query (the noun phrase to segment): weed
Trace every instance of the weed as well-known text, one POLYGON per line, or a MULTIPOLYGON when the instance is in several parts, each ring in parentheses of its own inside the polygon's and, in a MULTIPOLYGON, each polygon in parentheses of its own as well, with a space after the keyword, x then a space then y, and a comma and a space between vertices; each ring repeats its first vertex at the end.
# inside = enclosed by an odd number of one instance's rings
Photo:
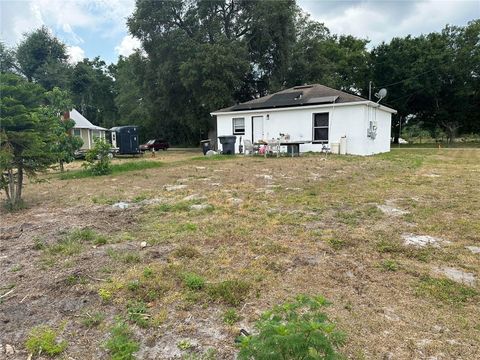
POLYGON ((40 237, 36 237, 32 240, 34 240, 34 244, 33 249, 36 250, 41 250, 45 249, 46 245, 43 239, 39 238, 40 237))
POLYGON ((81 252, 83 248, 83 243, 90 242, 98 245, 105 244, 108 240, 102 235, 98 235, 94 230, 87 228, 82 229, 76 229, 68 233, 61 239, 55 244, 48 246, 43 247, 49 255, 58 255, 60 254, 69 256, 77 254, 81 252))
POLYGON ((106 343, 105 342, 105 347, 109 350, 112 360, 134 360, 135 358, 133 354, 140 349, 138 342, 132 339, 132 334, 126 323, 118 322, 110 331, 110 337, 106 343))
POLYGON ((465 304, 471 299, 477 296, 478 292, 474 289, 464 285, 455 282, 449 279, 441 278, 443 279, 434 278, 427 276, 422 276, 416 288, 417 294, 429 296, 446 303, 455 304, 465 304))
POLYGON ((140 287, 140 281, 136 279, 131 281, 127 284, 127 289, 131 291, 137 291, 140 287))
POLYGON ((232 325, 239 321, 240 320, 240 316, 237 313, 235 309, 228 309, 223 315, 223 321, 225 324, 232 325))
POLYGON ((196 291, 203 289, 205 286, 205 279, 202 277, 196 274, 192 273, 185 273, 184 276, 183 280, 185 285, 186 286, 191 290, 198 290, 196 291))
POLYGON ((98 294, 103 302, 106 303, 110 301, 112 297, 112 293, 109 291, 105 289, 102 288, 98 290, 98 294))
POLYGON ((102 235, 98 235, 94 241, 94 244, 98 246, 107 244, 108 241, 106 237, 102 235))
POLYGON ((242 280, 227 280, 222 282, 215 284, 210 285, 207 290, 210 296, 213 300, 217 300, 222 301, 229 305, 234 306, 238 306, 247 296, 251 286, 249 283, 242 280))
POLYGON ((86 228, 82 229, 76 229, 71 232, 70 232, 69 236, 71 240, 76 241, 84 241, 93 242, 95 239, 97 235, 96 235, 95 231, 89 228, 86 228))
POLYGON ((111 258, 115 260, 120 261, 126 264, 132 264, 141 262, 141 257, 139 253, 137 252, 126 251, 121 251, 110 249, 108 249, 106 253, 111 258))
POLYGON ((245 337, 240 340, 240 352, 238 356, 239 360, 256 359, 273 359, 277 358, 300 359, 337 359, 341 357, 336 350, 345 343, 345 335, 335 330, 335 324, 329 321, 325 313, 321 312, 321 308, 330 304, 321 296, 314 297, 298 296, 294 302, 275 306, 272 310, 265 312, 257 322, 255 326, 258 330, 258 334, 245 337))
POLYGON ((99 312, 90 313, 86 312, 88 313, 83 314, 81 319, 81 323, 85 326, 89 328, 97 327, 104 320, 105 316, 103 313, 99 312))
POLYGON ((143 301, 130 301, 127 305, 128 319, 143 328, 149 327, 150 323, 150 316, 147 312, 147 307, 143 301))
POLYGON ((403 249, 402 247, 399 243, 392 240, 382 238, 382 239, 377 242, 376 245, 377 250, 381 253, 398 253, 402 251, 403 249))
POLYGON ((143 276, 146 278, 148 278, 152 277, 154 273, 152 269, 148 267, 144 268, 143 272, 143 276))
POLYGON ((177 232, 195 232, 197 229, 198 228, 196 224, 192 223, 182 223, 184 224, 179 224, 179 226, 177 228, 177 232))
POLYGON ((60 240, 55 244, 49 246, 45 249, 49 255, 62 255, 69 256, 74 255, 80 253, 83 248, 82 244, 76 239, 74 239, 67 237, 60 240))
POLYGON ((197 353, 193 352, 186 354, 185 353, 182 357, 183 360, 216 360, 217 358, 217 353, 216 349, 210 348, 208 350, 203 353, 197 353))
POLYGON ((394 260, 388 259, 381 261, 381 266, 384 270, 389 271, 393 271, 391 272, 397 271, 399 267, 398 263, 394 260))
POLYGON ((50 327, 46 325, 42 325, 32 329, 27 337, 26 341, 25 346, 29 352, 33 354, 37 354, 44 353, 50 356, 55 356, 61 353, 66 349, 68 345, 66 341, 59 342, 57 339, 58 333, 50 327))
POLYGON ((181 350, 187 350, 193 347, 193 345, 187 340, 182 340, 177 343, 177 347, 181 350))
POLYGON ((182 212, 189 211, 192 204, 191 202, 183 201, 173 204, 161 204, 156 207, 156 211, 161 213, 170 212, 182 212))
POLYGON ((166 309, 162 309, 164 310, 161 310, 152 316, 151 321, 152 326, 159 326, 164 323, 167 319, 168 315, 168 313, 166 309))
POLYGON ((343 239, 335 237, 336 238, 327 238, 326 241, 334 250, 340 250, 348 246, 348 242, 343 239))
POLYGON ((184 258, 189 258, 191 259, 200 256, 200 252, 194 247, 189 245, 183 245, 176 249, 175 249, 173 253, 175 257, 184 258))
POLYGON ((130 264, 139 263, 141 260, 141 255, 135 252, 129 252, 122 257, 122 261, 126 264, 130 264))
POLYGON ((135 196, 133 200, 133 202, 138 203, 143 201, 147 199, 149 197, 145 194, 141 194, 136 196, 135 196))
POLYGON ((83 276, 75 274, 71 274, 73 275, 69 275, 66 279, 66 283, 71 286, 78 284, 85 284, 87 283, 87 279, 83 276))
POLYGON ((11 269, 12 272, 17 272, 21 270, 22 270, 23 266, 20 264, 16 264, 18 265, 14 265, 11 269))

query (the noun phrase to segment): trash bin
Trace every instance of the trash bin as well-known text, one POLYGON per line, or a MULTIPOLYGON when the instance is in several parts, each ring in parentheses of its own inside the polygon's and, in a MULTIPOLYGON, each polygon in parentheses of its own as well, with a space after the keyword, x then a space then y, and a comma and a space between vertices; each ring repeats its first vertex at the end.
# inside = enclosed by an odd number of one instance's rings
POLYGON ((210 139, 206 139, 201 141, 200 142, 204 156, 210 149, 211 151, 211 145, 210 147, 211 141, 210 139))
POLYGON ((233 155, 235 154, 235 150, 236 136, 219 136, 220 143, 222 144, 222 154, 233 155))

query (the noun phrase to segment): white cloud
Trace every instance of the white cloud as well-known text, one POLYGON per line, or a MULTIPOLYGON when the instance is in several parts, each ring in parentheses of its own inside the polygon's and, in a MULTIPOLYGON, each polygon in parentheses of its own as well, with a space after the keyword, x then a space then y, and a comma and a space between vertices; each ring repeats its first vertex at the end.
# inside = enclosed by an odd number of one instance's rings
POLYGON ((389 42, 393 37, 401 37, 410 34, 415 36, 441 30, 446 24, 457 25, 466 25, 467 21, 480 17, 480 2, 471 0, 445 1, 426 0, 422 1, 342 1, 336 2, 330 1, 320 2, 305 0, 299 0, 300 5, 316 20, 325 23, 332 33, 341 34, 349 34, 371 40, 371 45, 376 45, 383 41, 389 42))
POLYGON ((140 49, 141 47, 141 42, 140 40, 129 35, 128 35, 124 37, 119 45, 115 47, 115 52, 119 55, 125 56, 126 57, 132 54, 136 49, 140 49))
POLYGON ((1 38, 11 45, 18 44, 23 34, 45 24, 57 32, 62 31, 65 35, 65 41, 76 44, 85 42, 78 33, 79 30, 86 30, 99 33, 99 37, 117 36, 126 31, 126 18, 133 12, 135 4, 133 0, 40 0, 8 1, 0 0, 1 12, 1 38))
POLYGON ((69 57, 69 63, 74 64, 75 64, 83 60, 86 56, 85 57, 85 52, 81 47, 77 46, 68 46, 67 49, 67 53, 69 57))

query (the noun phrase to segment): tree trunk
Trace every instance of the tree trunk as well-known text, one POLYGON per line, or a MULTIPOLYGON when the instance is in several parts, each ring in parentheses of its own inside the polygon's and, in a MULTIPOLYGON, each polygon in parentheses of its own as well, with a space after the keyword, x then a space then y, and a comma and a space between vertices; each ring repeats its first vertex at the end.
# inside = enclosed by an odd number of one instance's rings
POLYGON ((63 172, 64 172, 64 161, 62 160, 61 159, 59 163, 60 165, 60 171, 63 172))
POLYGON ((22 196, 23 182, 24 173, 23 171, 23 167, 18 167, 16 174, 13 169, 9 169, 6 174, 7 179, 8 177, 7 183, 3 186, 7 196, 7 202, 10 208, 14 209, 18 208, 22 201, 21 196, 22 196))
POLYGON ((16 188, 17 186, 16 195, 15 206, 19 205, 21 203, 22 199, 21 200, 23 185, 23 168, 21 165, 18 169, 17 175, 17 179, 16 188))

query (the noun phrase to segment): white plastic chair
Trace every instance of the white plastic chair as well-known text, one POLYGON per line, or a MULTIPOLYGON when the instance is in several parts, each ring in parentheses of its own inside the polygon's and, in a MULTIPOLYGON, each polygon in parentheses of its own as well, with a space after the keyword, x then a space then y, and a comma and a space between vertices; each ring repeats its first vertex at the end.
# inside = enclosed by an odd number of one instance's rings
POLYGON ((275 154, 276 154, 278 158, 280 155, 280 140, 276 139, 272 139, 268 141, 268 143, 267 148, 265 152, 265 157, 266 157, 268 153, 275 154))
POLYGON ((255 151, 254 152, 254 147, 251 141, 247 139, 245 139, 244 142, 244 151, 245 155, 253 155, 255 151))

